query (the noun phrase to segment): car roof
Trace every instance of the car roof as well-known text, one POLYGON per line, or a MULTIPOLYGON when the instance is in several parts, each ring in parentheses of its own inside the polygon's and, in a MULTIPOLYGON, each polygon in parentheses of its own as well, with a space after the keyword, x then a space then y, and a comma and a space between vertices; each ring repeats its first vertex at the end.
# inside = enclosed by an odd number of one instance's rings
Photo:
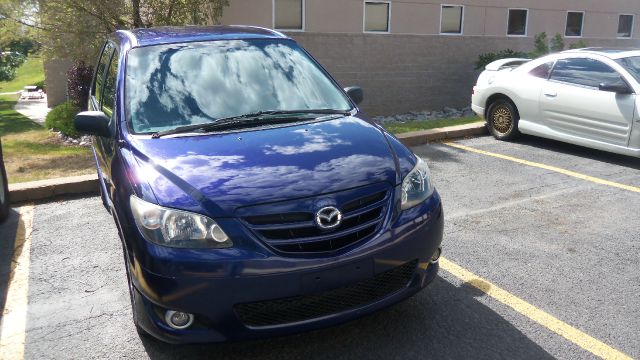
POLYGON ((634 56, 640 56, 640 49, 636 48, 616 48, 594 47, 590 47, 586 48, 576 49, 564 51, 561 53, 586 53, 600 55, 612 59, 617 59, 629 57, 634 56))
POLYGON ((272 30, 254 26, 245 26, 232 25, 228 26, 190 26, 176 27, 172 26, 148 28, 142 28, 130 30, 120 30, 115 33, 125 36, 131 43, 131 47, 157 45, 175 43, 202 41, 227 40, 252 39, 290 39, 282 33, 272 30))

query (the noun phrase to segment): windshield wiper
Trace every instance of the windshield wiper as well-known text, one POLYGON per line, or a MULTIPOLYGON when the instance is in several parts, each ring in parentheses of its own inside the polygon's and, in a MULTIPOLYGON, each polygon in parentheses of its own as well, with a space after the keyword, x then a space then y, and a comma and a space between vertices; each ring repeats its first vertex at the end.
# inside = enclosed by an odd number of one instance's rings
POLYGON ((267 124, 285 123, 299 120, 299 117, 280 118, 278 122, 274 116, 283 115, 299 115, 322 114, 332 115, 333 114, 346 116, 351 114, 351 110, 319 109, 307 109, 303 110, 272 110, 262 111, 217 119, 211 122, 181 126, 174 129, 153 133, 151 138, 158 138, 169 135, 199 131, 204 132, 238 127, 245 125, 257 126, 267 124))

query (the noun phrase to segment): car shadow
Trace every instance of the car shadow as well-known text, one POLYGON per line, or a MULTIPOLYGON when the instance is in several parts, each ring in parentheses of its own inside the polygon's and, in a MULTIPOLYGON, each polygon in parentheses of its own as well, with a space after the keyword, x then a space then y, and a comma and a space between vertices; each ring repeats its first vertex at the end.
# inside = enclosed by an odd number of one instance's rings
POLYGON ((150 338, 143 337, 142 342, 150 359, 185 359, 208 358, 241 359, 349 359, 353 358, 382 359, 398 358, 407 359, 443 358, 452 359, 482 359, 515 358, 548 359, 553 357, 501 316, 478 300, 484 293, 467 284, 457 287, 438 276, 428 289, 402 303, 383 311, 340 326, 291 336, 263 340, 224 344, 198 345, 169 345, 150 338))
POLYGON ((527 135, 522 135, 516 142, 516 143, 527 146, 559 153, 591 159, 592 160, 630 168, 640 170, 640 163, 637 158, 632 157, 589 148, 577 145, 567 143, 555 140, 527 135))
MULTIPOLYGON (((13 269, 15 266, 14 262, 12 261, 16 247, 16 240, 21 241, 25 239, 16 239, 16 235, 21 225, 19 213, 13 209, 10 209, 9 215, 5 222, 0 224, 0 311, 0 320, 4 311, 7 297, 8 287, 13 273, 13 269)), ((0 337, 2 330, 0 327, 0 337)), ((17 251, 21 250, 20 246, 17 251)))

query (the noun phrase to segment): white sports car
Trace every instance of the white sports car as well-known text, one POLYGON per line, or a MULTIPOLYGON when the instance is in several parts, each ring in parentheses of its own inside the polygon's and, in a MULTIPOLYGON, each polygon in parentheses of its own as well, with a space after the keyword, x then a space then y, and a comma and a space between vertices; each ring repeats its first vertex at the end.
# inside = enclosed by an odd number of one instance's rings
POLYGON ((512 139, 521 133, 534 135, 621 154, 640 157, 640 86, 640 50, 629 50, 594 48, 585 48, 552 54, 533 60, 516 58, 499 60, 487 65, 473 89, 472 110, 487 120, 487 127, 494 137, 503 140, 512 139))

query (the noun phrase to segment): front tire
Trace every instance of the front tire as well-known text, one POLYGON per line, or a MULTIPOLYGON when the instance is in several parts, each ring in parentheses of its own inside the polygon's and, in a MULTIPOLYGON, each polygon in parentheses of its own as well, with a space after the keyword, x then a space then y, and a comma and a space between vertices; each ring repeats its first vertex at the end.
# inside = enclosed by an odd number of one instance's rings
POLYGON ((504 99, 499 99, 493 102, 492 102, 488 109, 487 116, 487 126, 490 133, 498 140, 511 140, 517 138, 520 134, 518 127, 519 116, 515 106, 511 101, 504 99))

